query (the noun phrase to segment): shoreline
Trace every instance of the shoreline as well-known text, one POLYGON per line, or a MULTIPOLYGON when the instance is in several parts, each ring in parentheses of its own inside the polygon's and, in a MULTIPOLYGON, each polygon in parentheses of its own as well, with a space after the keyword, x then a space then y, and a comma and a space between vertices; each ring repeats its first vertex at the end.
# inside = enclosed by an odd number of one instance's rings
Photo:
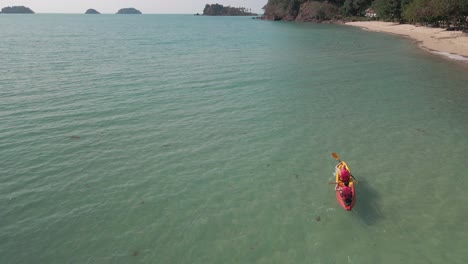
POLYGON ((468 34, 458 31, 450 31, 440 28, 432 28, 421 26, 416 26, 408 24, 401 24, 389 22, 375 21, 363 21, 359 22, 346 22, 345 25, 353 26, 370 31, 388 33, 408 38, 415 40, 419 47, 430 52, 430 53, 445 57, 449 59, 460 61, 468 63, 468 34))

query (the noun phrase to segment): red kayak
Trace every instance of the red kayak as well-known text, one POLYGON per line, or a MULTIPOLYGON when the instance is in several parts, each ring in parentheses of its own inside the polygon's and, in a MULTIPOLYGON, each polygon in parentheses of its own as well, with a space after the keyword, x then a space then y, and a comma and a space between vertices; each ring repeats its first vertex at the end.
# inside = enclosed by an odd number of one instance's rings
POLYGON ((351 191, 351 196, 345 197, 347 196, 341 193, 341 189, 345 186, 344 182, 341 181, 339 176, 339 172, 342 170, 347 170, 351 176, 351 174, 350 170, 347 164, 343 161, 339 160, 338 155, 337 157, 336 153, 332 153, 333 157, 339 161, 335 168, 335 188, 336 198, 339 205, 346 210, 349 211, 352 209, 355 204, 356 200, 355 185, 354 178, 352 177, 349 178, 349 182, 348 186, 350 187, 351 191))

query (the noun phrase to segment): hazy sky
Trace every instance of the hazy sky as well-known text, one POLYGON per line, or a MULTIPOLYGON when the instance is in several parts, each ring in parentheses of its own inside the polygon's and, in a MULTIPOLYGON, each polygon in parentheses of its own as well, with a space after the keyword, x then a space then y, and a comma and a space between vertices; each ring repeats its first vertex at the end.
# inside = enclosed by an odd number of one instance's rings
POLYGON ((227 6, 251 8, 253 12, 263 13, 261 8, 266 4, 268 0, 0 0, 0 8, 7 6, 27 6, 37 13, 84 13, 88 8, 92 8, 102 13, 116 13, 120 8, 133 7, 145 14, 170 13, 168 14, 201 13, 206 3, 211 4, 218 3, 227 6))

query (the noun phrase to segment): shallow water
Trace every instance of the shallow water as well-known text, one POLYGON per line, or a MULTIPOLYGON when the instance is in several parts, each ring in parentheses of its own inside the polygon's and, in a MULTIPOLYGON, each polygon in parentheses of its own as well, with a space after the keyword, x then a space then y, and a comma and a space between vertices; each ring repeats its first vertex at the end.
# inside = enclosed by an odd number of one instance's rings
POLYGON ((197 17, 185 15, 99 16, 68 15, 1 16, 0 67, 0 257, 2 263, 390 263, 464 263, 468 213, 461 169, 468 147, 468 76, 466 69, 453 62, 426 53, 406 39, 344 26, 271 22, 229 17, 197 17), (343 211, 335 201, 331 175, 337 162, 329 155, 336 151, 348 164, 359 183, 356 187, 358 201, 352 212, 343 211))

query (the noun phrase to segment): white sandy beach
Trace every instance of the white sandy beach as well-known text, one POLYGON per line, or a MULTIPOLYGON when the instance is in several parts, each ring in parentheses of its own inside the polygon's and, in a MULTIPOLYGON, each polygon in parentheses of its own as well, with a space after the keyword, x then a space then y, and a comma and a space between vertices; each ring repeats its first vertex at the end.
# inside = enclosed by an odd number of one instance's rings
POLYGON ((432 28, 420 26, 416 26, 407 24, 399 24, 390 22, 372 21, 366 21, 362 22, 349 22, 345 24, 360 27, 372 31, 391 33, 408 37, 417 41, 421 47, 449 57, 453 59, 464 60, 468 60, 468 34, 458 31, 446 31, 445 29, 437 28, 432 28))

